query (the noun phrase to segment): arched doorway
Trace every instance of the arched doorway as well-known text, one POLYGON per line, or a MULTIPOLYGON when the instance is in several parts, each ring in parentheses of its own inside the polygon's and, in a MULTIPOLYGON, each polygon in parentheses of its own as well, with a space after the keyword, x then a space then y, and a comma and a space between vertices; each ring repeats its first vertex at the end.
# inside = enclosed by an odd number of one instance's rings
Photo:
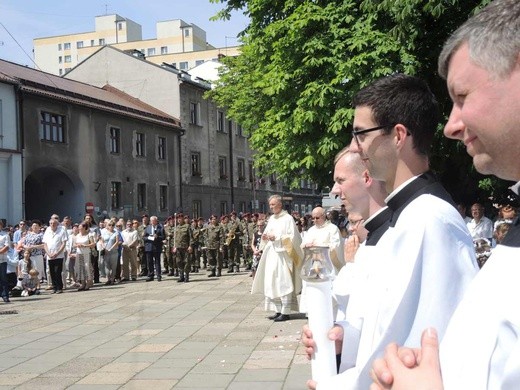
POLYGON ((85 197, 83 184, 77 175, 70 172, 66 173, 59 169, 52 167, 43 167, 35 170, 28 175, 25 181, 25 215, 27 220, 36 219, 41 219, 45 224, 53 213, 57 214, 62 218, 66 215, 70 216, 75 223, 81 221, 84 215, 84 207, 85 197))

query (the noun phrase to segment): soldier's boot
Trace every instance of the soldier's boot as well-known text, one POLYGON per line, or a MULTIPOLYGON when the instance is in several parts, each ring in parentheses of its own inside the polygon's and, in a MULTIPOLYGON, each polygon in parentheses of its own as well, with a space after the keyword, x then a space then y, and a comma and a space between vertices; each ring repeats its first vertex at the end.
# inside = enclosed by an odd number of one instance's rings
POLYGON ((177 277, 179 276, 179 272, 178 268, 175 268, 174 271, 174 276, 177 277))
POLYGON ((234 272, 234 268, 232 265, 228 268, 227 273, 233 273, 234 272))
POLYGON ((186 272, 184 278, 183 282, 185 283, 189 282, 189 273, 186 272))
POLYGON ((236 267, 235 265, 234 271, 235 273, 239 273, 240 272, 238 264, 236 267))
POLYGON ((208 277, 216 277, 216 270, 214 269, 212 269, 210 274, 208 274, 208 277))
POLYGON ((179 278, 177 281, 178 282, 184 282, 185 280, 184 272, 180 271, 179 274, 180 277, 179 278))
POLYGON ((221 270, 219 270, 221 269, 217 270, 216 275, 216 277, 221 277, 222 275, 221 274, 221 270))

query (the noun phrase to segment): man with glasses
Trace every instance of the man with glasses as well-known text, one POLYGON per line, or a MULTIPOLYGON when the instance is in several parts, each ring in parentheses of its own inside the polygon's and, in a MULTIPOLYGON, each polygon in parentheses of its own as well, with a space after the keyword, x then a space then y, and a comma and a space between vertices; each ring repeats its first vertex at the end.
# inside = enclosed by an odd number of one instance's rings
POLYGON ((438 109, 436 100, 426 84, 418 78, 401 74, 395 74, 375 81, 357 93, 353 101, 355 109, 352 140, 349 151, 359 153, 372 178, 385 182, 389 194, 386 203, 391 212, 388 230, 382 235, 370 260, 372 265, 365 281, 350 295, 349 306, 362 308, 357 332, 351 332, 348 324, 343 325, 345 341, 342 347, 342 359, 339 375, 318 383, 318 389, 339 388, 368 388, 371 382, 370 373, 372 361, 383 354, 385 346, 394 340, 402 344, 418 346, 423 328, 434 325, 442 336, 453 312, 477 269, 471 237, 450 196, 430 171, 428 154, 438 123, 438 109))
MULTIPOLYGON (((520 272, 520 221, 516 218, 502 243, 498 245, 471 285, 452 318, 440 346, 440 359, 437 333, 431 328, 423 334, 422 350, 398 350, 396 343, 388 346, 385 358, 387 366, 380 366, 385 361, 377 360, 374 364, 374 372, 383 384, 370 388, 421 389, 518 389, 520 381, 520 312, 518 302, 520 291, 518 276, 520 272)), ((439 58, 439 74, 446 79, 453 107, 444 131, 445 136, 463 143, 477 170, 483 174, 493 174, 502 179, 518 182, 511 189, 518 194, 520 186, 520 162, 518 155, 520 143, 520 2, 516 0, 495 0, 461 26, 446 42, 439 58)))

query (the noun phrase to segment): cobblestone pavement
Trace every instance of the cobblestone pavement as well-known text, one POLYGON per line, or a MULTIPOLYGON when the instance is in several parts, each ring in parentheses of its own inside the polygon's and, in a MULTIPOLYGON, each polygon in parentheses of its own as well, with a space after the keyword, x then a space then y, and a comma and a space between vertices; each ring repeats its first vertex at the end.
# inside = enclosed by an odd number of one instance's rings
POLYGON ((111 286, 97 285, 89 291, 81 292, 69 288, 63 294, 53 295, 46 291, 39 296, 12 298, 12 304, 0 303, 0 389, 172 389, 244 389, 249 390, 304 389, 311 370, 300 341, 301 328, 306 320, 302 315, 292 315, 288 322, 275 323, 267 319, 262 296, 250 294, 251 280, 248 273, 232 274, 210 279, 202 272, 190 275, 190 283, 177 283, 175 278, 163 278, 162 282, 141 280, 111 286))

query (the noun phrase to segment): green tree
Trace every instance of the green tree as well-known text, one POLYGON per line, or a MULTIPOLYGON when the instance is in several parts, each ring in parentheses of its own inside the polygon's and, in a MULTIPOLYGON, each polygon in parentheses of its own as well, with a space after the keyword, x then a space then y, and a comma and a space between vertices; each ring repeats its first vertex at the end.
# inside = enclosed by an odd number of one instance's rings
MULTIPOLYGON (((303 176, 323 185, 330 185, 332 181, 331 171, 334 154, 350 142, 350 124, 353 118, 352 97, 359 89, 378 78, 396 72, 417 75, 426 79, 439 99, 445 115, 449 112, 450 104, 444 81, 436 75, 437 58, 443 43, 452 31, 490 0, 210 0, 215 3, 222 3, 224 7, 214 18, 228 19, 233 11, 242 10, 250 19, 250 25, 241 33, 242 53, 236 58, 225 58, 221 77, 216 87, 209 95, 249 132, 252 149, 257 151, 255 163, 263 174, 274 173, 295 185, 303 176)), ((443 137, 440 125, 432 153, 432 166, 455 196, 464 199, 477 190, 478 175, 471 166, 471 161, 462 146, 443 137)), ((490 188, 501 187, 494 179, 490 188)))

